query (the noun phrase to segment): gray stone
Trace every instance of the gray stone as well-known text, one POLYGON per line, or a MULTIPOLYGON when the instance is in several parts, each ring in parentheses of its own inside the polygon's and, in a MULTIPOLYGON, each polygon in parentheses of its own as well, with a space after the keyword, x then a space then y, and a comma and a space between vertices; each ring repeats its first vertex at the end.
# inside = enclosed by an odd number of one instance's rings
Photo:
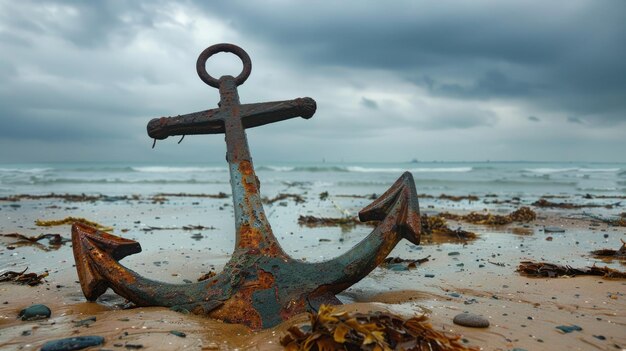
POLYGON ((49 318, 51 315, 51 310, 46 306, 42 304, 36 304, 28 307, 20 311, 18 316, 24 321, 43 319, 49 318))
POLYGON ((463 326, 477 328, 487 328, 490 324, 488 319, 482 316, 474 314, 468 313, 462 313, 455 316, 453 320, 454 323, 463 326))
POLYGON ((47 342, 42 346, 41 351, 65 351, 80 350, 89 347, 100 345, 104 343, 104 338, 100 336, 81 336, 75 337, 55 340, 47 342))

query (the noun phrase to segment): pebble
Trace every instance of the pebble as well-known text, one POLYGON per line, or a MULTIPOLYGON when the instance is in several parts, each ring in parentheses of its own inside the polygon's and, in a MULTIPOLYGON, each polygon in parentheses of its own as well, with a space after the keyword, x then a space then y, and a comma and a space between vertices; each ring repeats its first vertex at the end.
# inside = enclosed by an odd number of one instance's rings
POLYGON ((484 317, 479 315, 468 313, 462 313, 455 316, 453 320, 454 323, 463 326, 477 328, 485 328, 489 327, 489 320, 484 317))
POLYGON ((565 333, 570 333, 574 331, 580 331, 583 329, 579 326, 575 325, 567 326, 563 325, 555 327, 565 333))
POLYGON ((20 311, 18 316, 24 321, 43 319, 49 318, 51 315, 51 310, 46 306, 42 304, 36 304, 28 307, 20 311))
POLYGON ((433 278, 436 276, 433 274, 425 274, 425 277, 429 278, 433 278))
POLYGON ((171 330, 170 333, 171 334, 172 334, 179 337, 184 337, 182 338, 186 337, 186 334, 183 332, 178 331, 174 330, 171 330))
POLYGON ((80 350, 89 347, 100 345, 104 343, 104 338, 100 336, 81 336, 75 337, 55 340, 47 342, 42 346, 41 351, 65 351, 80 350))

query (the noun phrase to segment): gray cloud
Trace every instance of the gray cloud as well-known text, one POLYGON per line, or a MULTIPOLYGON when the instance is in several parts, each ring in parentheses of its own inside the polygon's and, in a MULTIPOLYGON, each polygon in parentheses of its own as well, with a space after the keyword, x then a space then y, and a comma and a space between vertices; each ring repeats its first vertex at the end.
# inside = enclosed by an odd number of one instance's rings
POLYGON ((378 109, 378 103, 374 100, 366 98, 367 97, 362 97, 361 101, 361 105, 369 109, 373 109, 374 110, 378 109))
MULTIPOLYGON (((626 114, 626 46, 620 44, 626 36, 626 2, 589 0, 555 3, 519 1, 507 2, 481 0, 454 5, 436 1, 348 2, 281 3, 272 5, 259 1, 118 2, 47 1, 0 2, 0 81, 0 145, 11 144, 23 149, 73 153, 71 141, 108 146, 106 157, 157 157, 152 153, 126 151, 132 147, 142 150, 147 142, 144 125, 150 118, 216 107, 218 93, 199 82, 194 70, 196 56, 205 46, 220 41, 233 41, 248 49, 254 63, 253 76, 240 91, 243 102, 286 99, 308 94, 318 100, 318 114, 310 121, 293 120, 249 132, 251 141, 262 155, 298 159, 306 148, 335 155, 339 146, 345 148, 342 158, 356 152, 378 158, 377 151, 411 150, 423 139, 435 144, 451 135, 464 139, 501 145, 500 135, 512 134, 510 150, 536 136, 536 131, 517 129, 516 121, 531 121, 555 128, 571 143, 583 141, 578 123, 609 135, 624 146, 626 114), (302 147, 284 147, 287 139, 302 147), (47 142, 58 146, 53 148, 40 147, 47 142), (288 139, 297 129, 299 138, 288 139), (365 149, 363 139, 373 150, 365 149)), ((190 160, 201 154, 202 138, 185 141, 190 160)), ((431 148, 442 155, 462 154, 463 145, 431 148)), ((85 149, 75 157, 105 157, 95 147, 85 149)), ((568 155, 568 144, 553 144, 551 155, 568 155)), ((223 142, 208 137, 212 146, 223 142)))
POLYGON ((533 116, 529 116, 528 119, 529 120, 533 122, 539 122, 542 120, 538 118, 539 117, 533 116))

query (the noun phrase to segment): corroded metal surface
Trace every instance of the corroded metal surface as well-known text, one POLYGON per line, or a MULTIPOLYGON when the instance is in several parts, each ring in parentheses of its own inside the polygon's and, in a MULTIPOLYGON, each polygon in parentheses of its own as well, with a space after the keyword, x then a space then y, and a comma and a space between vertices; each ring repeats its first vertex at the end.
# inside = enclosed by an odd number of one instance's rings
POLYGON ((377 220, 381 222, 366 238, 345 254, 325 262, 309 263, 293 259, 284 252, 273 233, 262 206, 259 189, 244 129, 296 117, 311 118, 316 108, 315 101, 310 98, 251 104, 240 104, 237 89, 247 78, 251 70, 251 62, 244 50, 231 44, 219 44, 207 48, 198 58, 197 71, 203 81, 219 89, 221 100, 218 108, 181 116, 153 119, 148 124, 148 133, 152 138, 161 139, 176 135, 225 133, 235 214, 236 238, 234 253, 222 272, 207 280, 192 284, 178 285, 154 281, 143 277, 118 263, 123 257, 142 251, 137 242, 112 235, 77 222, 72 228, 73 249, 82 290, 88 300, 94 301, 109 288, 139 306, 164 306, 209 316, 233 323, 241 323, 255 329, 271 327, 297 314, 324 303, 340 304, 335 295, 359 281, 380 264, 402 238, 419 245, 420 224, 419 207, 413 178, 407 171, 380 197, 359 213, 361 221, 377 220), (216 52, 233 52, 243 60, 244 69, 238 77, 224 76, 217 80, 205 71, 205 61, 216 52))

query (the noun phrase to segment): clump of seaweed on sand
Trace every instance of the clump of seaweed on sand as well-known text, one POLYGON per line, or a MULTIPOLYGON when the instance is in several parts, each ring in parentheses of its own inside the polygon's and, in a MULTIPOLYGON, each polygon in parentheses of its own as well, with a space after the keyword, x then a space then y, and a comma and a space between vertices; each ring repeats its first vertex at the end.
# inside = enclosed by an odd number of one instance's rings
POLYGON ((612 226, 617 226, 626 227, 626 212, 622 212, 615 218, 606 218, 592 214, 587 213, 583 213, 583 216, 585 216, 612 226))
POLYGON ((49 275, 47 271, 41 274, 33 273, 24 273, 29 269, 27 268, 22 272, 7 271, 1 274, 0 275, 0 282, 10 281, 15 283, 24 285, 35 286, 43 283, 44 278, 45 278, 49 275))
POLYGON ((570 266, 544 262, 522 261, 518 267, 517 271, 522 275, 532 277, 542 277, 553 278, 565 276, 574 276, 589 275, 600 276, 604 278, 615 279, 626 279, 626 272, 619 271, 608 267, 601 267, 595 266, 579 268, 574 268, 570 266))
POLYGON ((536 207, 547 208, 575 209, 586 208, 604 208, 611 209, 615 206, 619 206, 620 202, 613 204, 599 205, 601 204, 577 204, 565 202, 554 202, 544 199, 546 198, 542 198, 532 203, 532 205, 536 207))
POLYGON ((72 216, 57 220, 43 220, 39 219, 34 222, 38 226, 48 227, 55 226, 70 224, 77 222, 91 226, 99 230, 106 231, 110 231, 114 229, 111 227, 104 226, 96 222, 88 220, 84 218, 80 217, 70 217, 72 216))
POLYGON ((28 236, 18 233, 9 233, 7 234, 0 234, 0 236, 11 238, 15 238, 17 240, 12 244, 20 246, 29 245, 38 247, 46 251, 53 249, 58 249, 62 245, 70 240, 62 237, 60 234, 40 234, 36 236, 28 236), (48 246, 45 246, 39 242, 44 239, 48 239, 48 246))
POLYGON ((529 222, 536 219, 536 213, 528 207, 524 206, 515 211, 512 212, 507 215, 500 215, 488 213, 483 213, 473 212, 463 215, 459 215, 446 212, 441 213, 437 216, 447 219, 468 222, 473 224, 492 225, 504 225, 516 222, 529 222))
POLYGON ((609 249, 605 249, 595 250, 591 252, 592 255, 597 257, 604 258, 609 258, 626 259, 626 243, 624 240, 620 239, 622 243, 622 246, 617 250, 609 249))
POLYGON ((461 337, 434 330, 431 324, 427 322, 427 316, 422 316, 406 319, 389 313, 375 312, 366 314, 358 313, 337 312, 333 307, 322 305, 317 313, 310 313, 310 323, 302 326, 293 326, 288 329, 288 333, 280 339, 280 344, 290 351, 303 350, 323 350, 327 351, 342 350, 365 350, 388 351, 395 350, 418 351, 424 350, 435 351, 455 351, 478 350, 478 348, 467 347, 461 344, 461 337))

